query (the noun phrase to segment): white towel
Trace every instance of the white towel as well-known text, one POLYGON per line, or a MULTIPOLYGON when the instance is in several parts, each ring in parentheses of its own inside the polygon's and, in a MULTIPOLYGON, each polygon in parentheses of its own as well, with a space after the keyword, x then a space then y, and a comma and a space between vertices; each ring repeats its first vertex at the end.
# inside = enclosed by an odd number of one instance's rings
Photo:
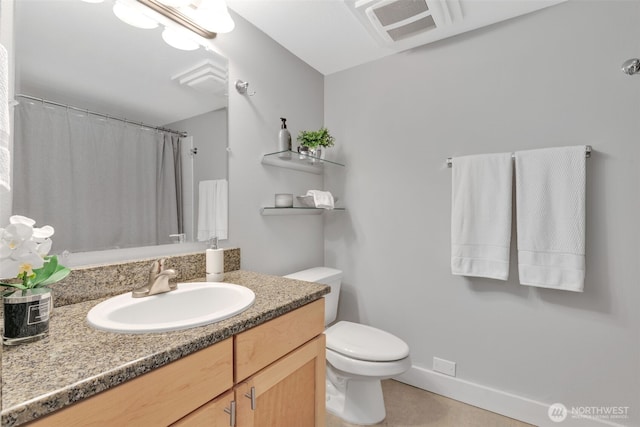
POLYGON ((485 277, 507 281, 509 273, 509 258, 511 234, 512 199, 512 159, 509 153, 457 157, 453 159, 452 184, 451 247, 451 266, 452 274, 457 275, 485 277))
POLYGON ((215 236, 220 240, 224 240, 228 238, 228 182, 223 179, 220 180, 214 180, 200 181, 199 186, 198 232, 197 237, 198 241, 207 241, 215 236))
POLYGON ((334 208, 334 199, 331 193, 327 191, 313 190, 309 190, 306 195, 313 197, 316 208, 321 208, 330 210, 334 208))
POLYGON ((11 162, 10 157, 9 145, 10 123, 10 115, 8 99, 8 55, 4 46, 0 45, 0 187, 5 188, 8 192, 10 189, 10 178, 11 174, 10 167, 11 162))
POLYGON ((519 274, 520 284, 582 292, 584 286, 585 266, 585 191, 586 171, 585 146, 574 146, 516 152, 516 191, 519 274))

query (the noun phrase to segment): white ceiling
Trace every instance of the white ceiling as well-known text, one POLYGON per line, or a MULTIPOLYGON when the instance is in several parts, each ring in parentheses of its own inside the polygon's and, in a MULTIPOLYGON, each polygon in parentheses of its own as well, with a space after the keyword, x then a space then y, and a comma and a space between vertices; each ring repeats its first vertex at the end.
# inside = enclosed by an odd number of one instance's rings
MULTIPOLYGON (((381 44, 370 33, 352 11, 352 6, 356 0, 228 0, 229 7, 298 57, 323 74, 327 75, 387 56, 412 47, 410 42, 399 43, 393 46, 381 44)), ((443 26, 429 31, 418 41, 414 45, 424 44, 472 30, 556 4, 566 0, 458 0, 427 0, 428 4, 436 2, 441 4, 430 5, 430 10, 451 3, 459 3, 462 13, 462 18, 447 26, 443 26)), ((387 0, 371 0, 376 4, 387 0)))
MULTIPOLYGON (((112 1, 99 4, 62 0, 24 0, 16 4, 16 28, 17 92, 40 97, 150 124, 166 124, 225 106, 227 94, 179 84, 176 76, 197 66, 207 57, 225 67, 227 61, 203 49, 193 52, 184 52, 167 46, 161 39, 161 29, 141 30, 122 23, 111 12, 112 1)), ((412 43, 399 43, 393 46, 381 44, 365 27, 349 7, 356 0, 228 0, 229 7, 318 71, 326 75, 362 64, 410 48, 412 43)), ((459 3, 462 17, 448 26, 429 31, 412 45, 423 44, 545 7, 565 0, 427 0, 427 2, 459 3)), ((436 10, 439 5, 430 3, 430 9, 436 10)), ((371 0, 376 2, 392 0, 371 0)))

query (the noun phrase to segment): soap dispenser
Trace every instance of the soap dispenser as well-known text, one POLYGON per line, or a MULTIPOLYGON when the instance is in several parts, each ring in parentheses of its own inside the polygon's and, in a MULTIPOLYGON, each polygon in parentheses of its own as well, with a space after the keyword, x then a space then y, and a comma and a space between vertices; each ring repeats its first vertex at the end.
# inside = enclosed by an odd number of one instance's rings
POLYGON ((220 282, 224 280, 224 250, 218 247, 218 241, 217 237, 210 238, 210 248, 206 250, 205 258, 206 270, 206 282, 220 282))
POLYGON ((287 128, 286 123, 286 118, 280 118, 282 122, 281 127, 278 138, 278 151, 283 153, 279 154, 279 158, 286 159, 290 159, 291 157, 292 144, 290 132, 287 128))

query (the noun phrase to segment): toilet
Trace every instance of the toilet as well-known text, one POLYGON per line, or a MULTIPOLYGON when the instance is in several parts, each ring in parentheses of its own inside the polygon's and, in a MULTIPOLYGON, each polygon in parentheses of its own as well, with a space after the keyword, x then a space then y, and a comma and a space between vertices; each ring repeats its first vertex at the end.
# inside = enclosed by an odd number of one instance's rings
POLYGON ((329 326, 336 319, 342 276, 342 271, 326 267, 317 267, 283 276, 287 278, 325 284, 331 287, 331 292, 325 296, 325 322, 327 373, 327 398, 326 405, 329 412, 350 423, 365 425, 375 424, 383 420, 386 415, 381 385, 381 380, 401 374, 408 370, 411 365, 408 345, 399 338, 389 333, 373 327, 351 322, 341 321, 329 326))

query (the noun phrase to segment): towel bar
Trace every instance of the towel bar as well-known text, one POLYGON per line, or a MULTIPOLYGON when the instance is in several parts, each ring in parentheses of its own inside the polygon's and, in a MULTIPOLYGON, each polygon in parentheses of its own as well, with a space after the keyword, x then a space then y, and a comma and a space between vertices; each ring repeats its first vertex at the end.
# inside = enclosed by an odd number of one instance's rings
MULTIPOLYGON (((585 156, 586 158, 590 158, 591 156, 592 148, 590 145, 586 145, 585 148, 585 156)), ((449 167, 450 169, 453 165, 453 159, 452 157, 448 157, 446 161, 448 169, 449 167)), ((513 160, 515 158, 515 154, 513 152, 511 156, 513 160)))

